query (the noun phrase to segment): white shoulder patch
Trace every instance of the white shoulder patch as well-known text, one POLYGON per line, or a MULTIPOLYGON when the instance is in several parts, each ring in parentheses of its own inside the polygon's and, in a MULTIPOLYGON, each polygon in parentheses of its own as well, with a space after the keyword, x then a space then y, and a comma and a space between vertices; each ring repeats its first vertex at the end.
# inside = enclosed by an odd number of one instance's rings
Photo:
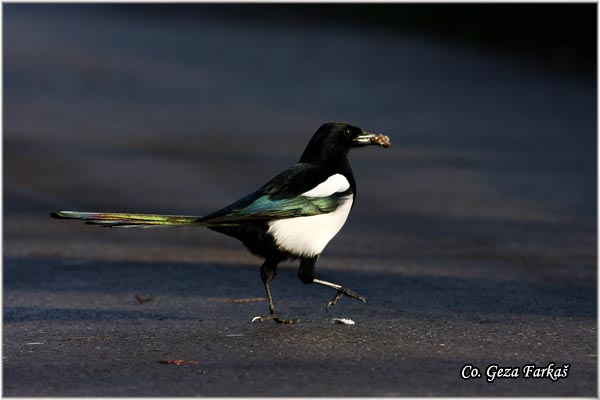
POLYGON ((345 192, 350 186, 350 184, 344 176, 340 174, 334 174, 326 180, 318 185, 314 188, 302 194, 303 196, 310 197, 324 197, 329 196, 335 193, 345 192))
POLYGON ((313 216, 298 217, 274 220, 267 223, 269 226, 268 233, 272 235, 278 247, 300 257, 306 256, 311 257, 320 254, 331 239, 337 234, 344 224, 352 208, 353 198, 352 193, 341 198, 341 203, 335 211, 313 216))

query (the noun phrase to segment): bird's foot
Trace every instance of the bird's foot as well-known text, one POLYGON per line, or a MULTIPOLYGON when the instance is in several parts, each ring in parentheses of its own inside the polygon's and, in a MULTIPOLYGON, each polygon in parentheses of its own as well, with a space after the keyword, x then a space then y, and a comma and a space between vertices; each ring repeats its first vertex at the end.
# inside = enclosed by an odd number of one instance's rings
POLYGON ((353 291, 349 289, 342 287, 338 290, 338 291, 335 297, 330 301, 328 303, 326 307, 326 311, 328 311, 329 307, 334 306, 335 306, 342 297, 345 296, 357 299, 357 300, 361 301, 366 304, 368 300, 364 297, 359 295, 353 291))
POLYGON ((277 314, 271 314, 267 316, 258 316, 253 318, 251 322, 263 322, 272 320, 278 323, 287 324, 293 324, 298 323, 302 320, 298 319, 284 319, 280 318, 277 314))

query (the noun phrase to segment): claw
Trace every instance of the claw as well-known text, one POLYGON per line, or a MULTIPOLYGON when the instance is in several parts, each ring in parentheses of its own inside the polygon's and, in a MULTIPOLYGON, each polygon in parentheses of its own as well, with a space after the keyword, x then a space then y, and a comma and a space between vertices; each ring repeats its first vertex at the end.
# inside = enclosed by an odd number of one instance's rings
POLYGON ((338 292, 334 298, 326 304, 326 312, 328 312, 330 306, 335 306, 339 300, 343 297, 344 293, 343 291, 338 291, 338 292))
POLYGON ((359 295, 353 291, 349 289, 341 287, 343 288, 339 289, 335 297, 330 301, 328 303, 326 307, 326 311, 327 313, 330 306, 335 306, 338 302, 344 295, 349 297, 354 298, 366 304, 367 304, 367 299, 364 297, 359 295))
POLYGON ((257 322, 263 322, 267 321, 272 320, 278 323, 287 324, 291 324, 298 323, 302 320, 298 319, 284 319, 280 318, 275 314, 271 314, 268 316, 258 316, 254 317, 251 321, 252 323, 257 322))

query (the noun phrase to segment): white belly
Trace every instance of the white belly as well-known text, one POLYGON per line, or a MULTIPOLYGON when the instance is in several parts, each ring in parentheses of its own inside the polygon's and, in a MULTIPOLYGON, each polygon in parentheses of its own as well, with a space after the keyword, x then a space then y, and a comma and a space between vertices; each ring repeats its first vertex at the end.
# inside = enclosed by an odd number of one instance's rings
POLYGON ((336 210, 330 213, 313 216, 291 218, 287 219, 282 219, 269 222, 269 228, 268 232, 274 237, 276 243, 280 248, 297 256, 311 257, 320 254, 331 239, 337 234, 344 224, 349 214, 353 201, 353 196, 349 195, 341 199, 341 204, 336 210))

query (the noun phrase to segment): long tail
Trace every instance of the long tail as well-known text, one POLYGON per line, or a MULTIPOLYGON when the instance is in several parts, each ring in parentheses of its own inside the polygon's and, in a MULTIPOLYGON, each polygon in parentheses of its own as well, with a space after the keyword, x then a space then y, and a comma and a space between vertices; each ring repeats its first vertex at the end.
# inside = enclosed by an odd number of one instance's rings
POLYGON ((51 217, 59 219, 76 219, 83 220, 88 224, 97 225, 105 227, 116 227, 129 228, 133 227, 140 228, 165 227, 169 227, 191 225, 204 225, 201 221, 202 217, 196 216, 183 216, 167 215, 145 214, 115 213, 90 212, 68 211, 60 211, 51 213, 51 217))

